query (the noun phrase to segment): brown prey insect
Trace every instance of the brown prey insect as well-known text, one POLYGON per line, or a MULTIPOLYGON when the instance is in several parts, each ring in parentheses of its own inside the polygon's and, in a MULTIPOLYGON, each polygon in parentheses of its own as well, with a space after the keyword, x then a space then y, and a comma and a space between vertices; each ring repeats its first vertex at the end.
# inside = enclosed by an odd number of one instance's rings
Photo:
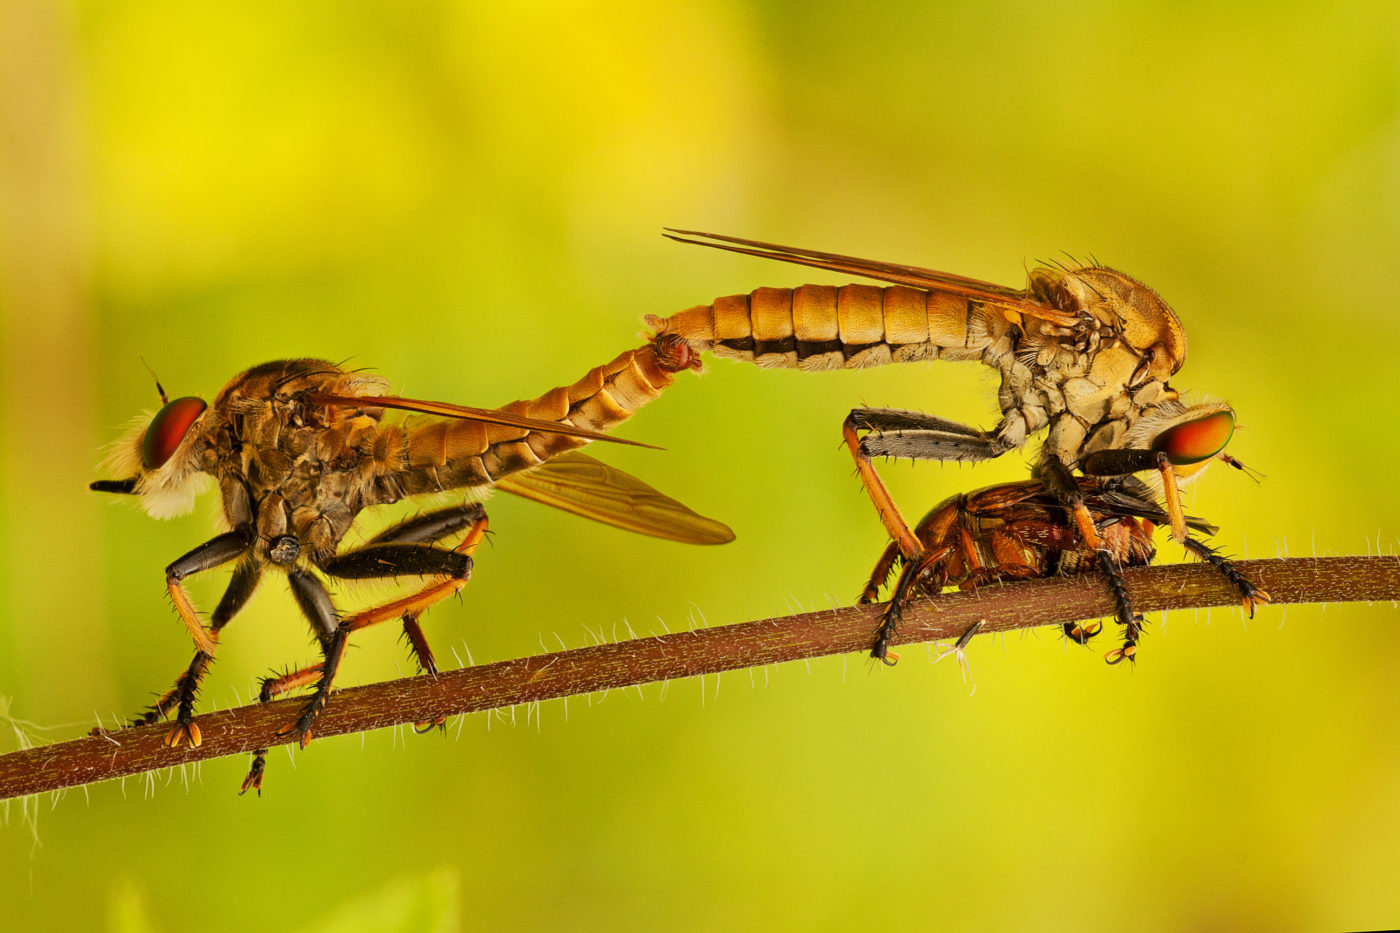
MULTIPOLYGON (((909 600, 918 595, 936 595, 952 585, 966 590, 985 583, 1096 572, 1103 573, 1114 599, 1116 619, 1123 628, 1123 645, 1107 654, 1109 664, 1135 659, 1144 619, 1134 611, 1119 570, 1124 567, 1149 565, 1156 553, 1151 539, 1155 526, 1169 521, 1166 512, 1152 501, 1149 487, 1132 477, 1103 479, 1088 476, 1080 480, 1080 491, 1102 547, 1092 549, 1078 531, 1068 509, 1037 480, 1003 484, 953 496, 934 507, 911 531, 921 546, 916 558, 906 558, 893 540, 879 559, 859 599, 862 604, 874 603, 896 565, 901 567, 876 636, 872 656, 893 663, 898 657, 888 649, 909 600)), ((1250 603, 1264 602, 1262 592, 1240 574, 1231 561, 1188 533, 1186 547, 1211 565, 1250 603)), ((1082 645, 1101 628, 1065 623, 1065 635, 1082 645)), ((1217 529, 1201 519, 1185 516, 1188 529, 1212 535, 1217 529)))
MULTIPOLYGON (((166 400, 159 413, 119 442, 107 465, 124 479, 93 482, 93 490, 136 495, 149 515, 162 519, 189 510, 206 476, 217 484, 228 529, 173 562, 165 569, 168 594, 198 648, 188 668, 134 725, 148 724, 175 713, 167 745, 199 745, 202 737, 193 717, 197 690, 217 647, 222 629, 247 602, 266 570, 284 575, 321 648, 320 662, 262 682, 261 701, 312 684, 314 692, 282 734, 296 732, 303 747, 310 740, 317 715, 326 703, 348 638, 355 630, 398 617, 418 668, 431 674, 438 669, 418 621, 425 609, 464 587, 472 569, 472 554, 488 528, 486 514, 479 501, 436 508, 395 524, 356 548, 342 548, 342 542, 364 510, 414 496, 492 486, 636 532, 692 543, 711 544, 732 540, 732 532, 628 475, 574 451, 592 440, 618 440, 601 433, 620 423, 670 385, 676 373, 695 365, 689 345, 675 337, 629 351, 570 385, 494 410, 389 396, 387 379, 315 359, 282 360, 256 366, 231 380, 209 405, 195 397, 166 400), (412 594, 342 616, 321 576, 343 579, 426 577, 412 594), (206 627, 182 586, 186 577, 226 564, 234 564, 232 579, 206 627), (395 408, 430 416, 400 421, 385 417, 395 408)), ((260 789, 267 749, 257 750, 242 790, 260 789)))

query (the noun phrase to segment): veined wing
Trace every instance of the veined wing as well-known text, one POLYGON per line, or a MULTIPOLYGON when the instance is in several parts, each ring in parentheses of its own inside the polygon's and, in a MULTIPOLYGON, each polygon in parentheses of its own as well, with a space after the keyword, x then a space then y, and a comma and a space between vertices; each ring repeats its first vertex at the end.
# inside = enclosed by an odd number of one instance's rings
POLYGON ((616 437, 602 432, 562 422, 532 418, 497 409, 486 409, 441 402, 405 398, 396 396, 366 396, 313 393, 310 397, 311 402, 319 405, 364 408, 389 408, 513 427, 541 433, 551 433, 652 449, 662 449, 652 445, 616 437))
POLYGON ((703 232, 665 228, 664 235, 678 242, 709 247, 832 271, 861 276, 922 289, 944 291, 1004 308, 1060 326, 1071 327, 1079 321, 1078 316, 1036 302, 1023 290, 920 267, 859 258, 703 232))
POLYGON ((537 467, 501 478, 494 484, 498 489, 633 532, 690 544, 720 544, 734 540, 733 531, 722 523, 699 514, 633 476, 577 451, 572 451, 552 458, 537 467))

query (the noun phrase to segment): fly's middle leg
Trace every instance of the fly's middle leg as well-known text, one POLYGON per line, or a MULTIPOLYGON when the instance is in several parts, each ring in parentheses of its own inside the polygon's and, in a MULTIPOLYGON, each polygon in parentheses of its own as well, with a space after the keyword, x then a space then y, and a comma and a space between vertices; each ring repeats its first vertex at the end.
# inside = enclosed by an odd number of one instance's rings
MULTIPOLYGON (((340 618, 331 607, 322 584, 303 570, 288 572, 294 593, 321 641, 324 661, 279 677, 265 679, 259 696, 262 702, 315 682, 316 689, 299 714, 297 720, 283 729, 281 734, 296 732, 303 747, 310 741, 315 720, 327 702, 347 638, 354 631, 395 618, 400 618, 419 665, 431 671, 437 668, 416 620, 428 607, 465 587, 470 576, 473 554, 488 530, 485 510, 477 504, 434 511, 395 525, 363 546, 320 562, 322 570, 334 577, 364 579, 415 575, 435 578, 413 594, 340 618), (466 527, 467 535, 454 549, 442 549, 428 543, 459 532, 466 527)), ((260 793, 267 748, 256 749, 240 794, 252 789, 260 793)), ((420 727, 429 728, 444 721, 437 719, 420 727)))

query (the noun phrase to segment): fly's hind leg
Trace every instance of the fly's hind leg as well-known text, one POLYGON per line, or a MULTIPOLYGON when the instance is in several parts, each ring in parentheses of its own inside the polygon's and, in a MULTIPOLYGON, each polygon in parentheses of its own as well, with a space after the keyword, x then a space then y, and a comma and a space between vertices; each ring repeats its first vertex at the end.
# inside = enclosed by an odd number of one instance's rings
POLYGON ((909 602, 919 589, 935 594, 947 579, 940 581, 936 576, 942 563, 954 549, 950 546, 945 545, 904 561, 901 572, 891 593, 891 598, 881 619, 870 654, 874 658, 889 666, 895 666, 899 656, 889 651, 889 647, 896 634, 904 612, 909 602))
POLYGON ((887 583, 892 570, 902 560, 897 543, 891 542, 884 551, 873 569, 869 579, 858 598, 858 605, 868 605, 878 601, 880 591, 887 583))
MULTIPOLYGON (((477 502, 436 510, 411 518, 387 528, 365 544, 366 548, 382 544, 431 544, 461 532, 485 520, 484 507, 477 502)), ((421 611, 405 613, 402 618, 403 632, 413 659, 421 672, 436 675, 438 671, 434 655, 418 621, 421 611)), ((326 571, 338 576, 343 575, 331 566, 326 571)))
POLYGON ((897 560, 905 563, 871 650, 872 656, 890 665, 898 660, 888 649, 910 595, 929 568, 946 554, 939 552, 932 558, 897 506, 870 460, 875 457, 904 457, 950 461, 973 461, 993 458, 1010 449, 1002 440, 977 429, 920 412, 892 409, 853 409, 843 423, 843 439, 851 454, 863 485, 893 542, 894 551, 886 550, 861 598, 872 601, 881 581, 875 575, 886 576, 897 560))

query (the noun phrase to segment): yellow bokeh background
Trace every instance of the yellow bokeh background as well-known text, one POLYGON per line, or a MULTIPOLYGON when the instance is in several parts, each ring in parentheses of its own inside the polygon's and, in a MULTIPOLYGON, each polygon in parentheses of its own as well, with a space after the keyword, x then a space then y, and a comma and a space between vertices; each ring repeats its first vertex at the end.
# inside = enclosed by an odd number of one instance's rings
MULTIPOLYGON (((86 489, 109 441, 155 398, 143 357, 172 393, 210 396, 243 367, 305 354, 374 367, 407 394, 486 406, 540 393, 637 344, 640 320, 757 287, 841 279, 664 241, 668 224, 924 265, 1018 286, 1034 261, 1090 254, 1145 280, 1175 305, 1192 344, 1177 387, 1232 401, 1244 427, 1230 449, 1267 480, 1215 469, 1188 504, 1221 526, 1219 544, 1248 556, 1391 552, 1400 533, 1395 357, 1400 338, 1400 9, 1391 4, 813 3, 688 0, 670 4, 18 2, 0 6, 0 697, 46 741, 137 711, 188 662, 189 642, 163 596, 162 567, 214 533, 213 502, 168 523, 86 489)), ((0 924, 9 929, 773 929, 1295 929, 1387 927, 1400 922, 1400 702, 1394 605, 1178 613, 1152 620, 1136 669, 1116 668, 1046 632, 973 640, 976 689, 921 648, 887 671, 856 655, 648 687, 454 722, 445 739, 393 732, 320 740, 295 755, 274 751, 262 799, 238 799, 241 757, 9 807, 0 836, 0 924)), ((429 612, 425 629, 443 659, 481 662, 612 638, 850 603, 884 543, 839 443, 839 421, 854 404, 909 406, 988 426, 995 421, 994 376, 976 365, 925 364, 811 376, 716 361, 640 413, 621 433, 668 448, 599 453, 736 530, 736 543, 704 550, 639 538, 505 496, 492 500, 492 538, 462 599, 429 612)), ((229 629, 203 696, 206 709, 246 701, 263 673, 315 655, 286 588, 273 579, 229 629)), ((895 464, 884 472, 910 514, 958 491, 1025 475, 1024 455, 977 467, 895 464)), ((410 666, 388 626, 358 635, 339 682, 387 680, 410 666)), ((192 587, 207 608, 227 578, 217 571, 192 587)))

